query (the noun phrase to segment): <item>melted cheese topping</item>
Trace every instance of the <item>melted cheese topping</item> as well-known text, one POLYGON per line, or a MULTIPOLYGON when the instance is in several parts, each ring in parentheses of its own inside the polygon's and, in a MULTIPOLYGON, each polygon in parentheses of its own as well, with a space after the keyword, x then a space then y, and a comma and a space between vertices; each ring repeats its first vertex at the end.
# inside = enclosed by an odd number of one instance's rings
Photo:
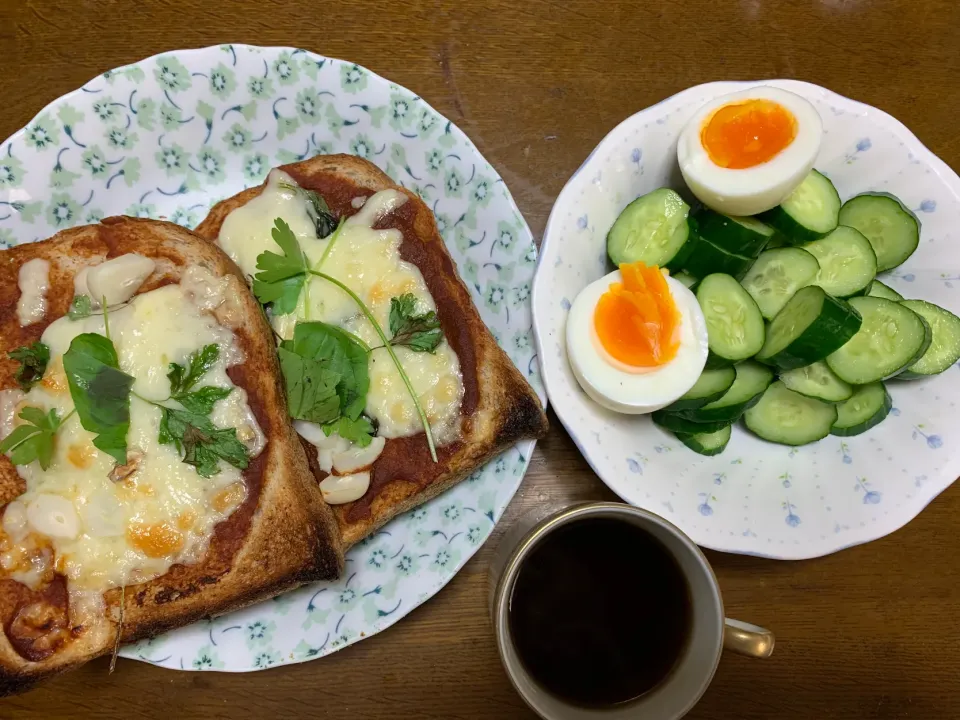
MULTIPOLYGON (((221 460, 219 473, 207 479, 183 462, 175 446, 158 444, 159 409, 135 396, 161 402, 169 396, 168 364, 174 362, 184 364, 189 354, 212 342, 220 347, 220 358, 198 383, 233 389, 229 396, 216 405, 210 419, 219 427, 236 427, 254 456, 262 449, 265 439, 246 401, 246 393, 232 383, 225 370, 244 359, 233 333, 192 302, 194 295, 179 285, 169 285, 134 298, 129 305, 110 312, 110 330, 122 370, 134 377, 126 472, 116 473, 113 459, 92 445, 93 434, 83 429, 76 415, 68 419, 56 434, 53 461, 45 472, 37 462, 16 467, 26 482, 27 491, 7 506, 3 516, 3 536, 0 540, 0 564, 11 576, 33 586, 41 584, 52 555, 55 569, 66 576, 71 593, 96 592, 145 581, 164 574, 175 563, 194 564, 203 557, 216 524, 228 517, 245 499, 241 471, 221 460)), ((12 396, 20 407, 56 408, 62 418, 74 408, 63 372, 62 355, 76 336, 86 332, 104 333, 103 315, 73 321, 63 317, 46 328, 41 341, 50 347, 51 360, 43 380, 22 397, 12 396)))
MULTIPOLYGON (((225 217, 217 242, 248 276, 257 274, 256 257, 265 250, 279 251, 271 235, 276 217, 289 224, 313 269, 320 270, 344 283, 366 303, 385 332, 389 333, 390 299, 410 292, 417 298, 417 313, 437 309, 418 267, 402 259, 399 250, 403 237, 397 229, 375 230, 372 226, 407 199, 403 194, 393 190, 380 191, 360 204, 362 209, 346 221, 330 253, 320 265, 331 238, 319 240, 304 197, 295 187, 296 182, 282 171, 274 170, 261 194, 225 217)), ((458 356, 444 338, 434 353, 418 353, 401 346, 394 349, 416 392, 438 444, 450 443, 460 435, 460 405, 464 392, 458 356)), ((297 321, 316 320, 340 326, 374 347, 381 344, 378 334, 347 293, 322 278, 310 277, 295 313, 271 318, 275 329, 282 338, 291 338, 297 321)), ((387 438, 408 436, 423 431, 413 402, 393 362, 384 349, 372 351, 369 365, 370 383, 365 413, 378 422, 378 434, 387 438)))
POLYGON ((35 258, 26 262, 20 267, 18 277, 18 285, 21 293, 17 305, 17 314, 20 325, 25 326, 35 323, 43 319, 47 309, 46 293, 49 288, 49 276, 50 264, 47 260, 40 258, 35 258))

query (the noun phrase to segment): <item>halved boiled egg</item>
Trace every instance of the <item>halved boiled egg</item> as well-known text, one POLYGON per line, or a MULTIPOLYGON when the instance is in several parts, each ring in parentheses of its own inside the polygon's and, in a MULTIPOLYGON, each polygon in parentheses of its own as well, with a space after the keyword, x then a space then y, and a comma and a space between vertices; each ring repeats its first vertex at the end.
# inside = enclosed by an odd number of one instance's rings
POLYGON ((777 206, 798 186, 813 166, 820 146, 823 122, 813 105, 799 95, 773 87, 760 86, 716 98, 700 108, 684 128, 678 141, 678 160, 683 177, 693 194, 708 207, 725 214, 737 216, 754 215, 777 206))
POLYGON ((569 311, 566 327, 567 354, 574 374, 583 389, 593 400, 614 411, 631 414, 650 413, 671 403, 689 390, 701 375, 708 353, 706 323, 695 296, 685 287, 657 267, 648 267, 641 263, 631 263, 587 286, 575 299, 569 311))

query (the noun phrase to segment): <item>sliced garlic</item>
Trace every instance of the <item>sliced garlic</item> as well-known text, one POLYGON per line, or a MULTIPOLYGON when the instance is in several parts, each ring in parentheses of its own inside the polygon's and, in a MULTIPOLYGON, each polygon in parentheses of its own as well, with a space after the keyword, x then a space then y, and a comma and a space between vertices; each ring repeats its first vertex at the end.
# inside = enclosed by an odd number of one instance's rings
POLYGON ((377 436, 373 438, 370 444, 365 449, 358 446, 352 446, 348 449, 334 454, 332 458, 332 464, 335 471, 344 474, 354 472, 370 466, 375 462, 385 447, 385 438, 377 436))
POLYGON ((331 505, 345 504, 360 499, 368 491, 370 480, 370 472, 361 472, 353 474, 340 476, 330 475, 319 484, 324 500, 331 505))
POLYGON ((33 530, 42 535, 52 538, 74 539, 80 532, 80 521, 72 502, 58 495, 40 493, 33 498, 27 508, 27 522, 33 530))
POLYGON ((335 433, 327 436, 320 425, 300 420, 294 421, 294 427, 298 433, 302 437, 317 448, 330 450, 334 453, 345 451, 350 448, 350 443, 346 440, 335 433))
POLYGON ((124 303, 132 297, 143 283, 154 271, 156 264, 152 259, 133 253, 129 253, 106 261, 90 269, 86 277, 86 283, 91 297, 100 303, 105 299, 108 306, 124 303))
POLYGON ((317 453, 318 463, 321 470, 328 473, 332 472, 333 466, 333 451, 322 448, 318 448, 317 453))

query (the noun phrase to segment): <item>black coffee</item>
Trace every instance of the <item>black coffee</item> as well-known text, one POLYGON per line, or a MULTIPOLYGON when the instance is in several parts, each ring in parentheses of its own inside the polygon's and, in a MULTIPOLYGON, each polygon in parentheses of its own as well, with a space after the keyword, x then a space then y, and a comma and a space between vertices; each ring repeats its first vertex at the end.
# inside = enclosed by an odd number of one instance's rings
POLYGON ((558 529, 537 544, 526 559, 518 575, 510 602, 509 623, 517 652, 527 671, 545 690, 571 703, 588 706, 610 705, 635 699, 657 686, 673 669, 685 648, 691 621, 691 600, 687 584, 676 561, 656 538, 627 522, 609 519, 586 519, 558 529))

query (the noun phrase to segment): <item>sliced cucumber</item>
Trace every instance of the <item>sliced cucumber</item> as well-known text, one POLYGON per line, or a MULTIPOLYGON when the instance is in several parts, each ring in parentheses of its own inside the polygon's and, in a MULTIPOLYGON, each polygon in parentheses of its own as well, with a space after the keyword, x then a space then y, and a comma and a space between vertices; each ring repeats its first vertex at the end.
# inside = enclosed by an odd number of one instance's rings
POLYGON ((682 271, 671 275, 676 280, 688 288, 692 288, 699 280, 691 274, 682 271))
POLYGON ((695 217, 690 219, 691 238, 684 250, 682 257, 678 256, 677 265, 690 274, 700 279, 712 273, 722 273, 730 275, 738 280, 746 274, 754 262, 754 258, 731 253, 718 247, 706 239, 700 234, 695 217))
POLYGON ((730 388, 734 384, 737 374, 733 367, 724 367, 719 369, 704 370, 693 387, 676 401, 667 407, 666 411, 671 412, 696 409, 720 399, 730 388))
POLYGON ((706 423, 700 423, 692 421, 681 415, 663 410, 652 412, 651 417, 654 423, 676 434, 683 434, 692 435, 716 432, 732 424, 730 421, 718 421, 706 423))
POLYGON ((692 435, 679 433, 675 433, 676 437, 687 447, 697 453, 702 455, 709 456, 717 455, 723 451, 729 442, 731 435, 731 427, 729 425, 713 433, 701 433, 692 435))
POLYGON ((851 398, 837 406, 838 414, 837 420, 831 429, 831 434, 838 436, 851 436, 863 433, 879 424, 889 413, 892 407, 892 400, 882 382, 876 382, 858 387, 851 398))
POLYGON ((660 188, 638 198, 629 204, 620 214, 607 235, 607 253, 614 265, 641 261, 650 266, 666 266, 682 249, 689 237, 687 218, 690 208, 675 191, 667 188, 660 188))
POLYGON ((862 316, 862 324, 854 336, 845 344, 827 357, 827 362, 831 370, 844 381, 856 385, 864 385, 894 376, 921 358, 931 343, 931 328, 922 317, 901 303, 875 297, 854 297, 848 303, 862 316))
POLYGON ((878 297, 899 302, 900 301, 904 300, 903 296, 888 286, 878 280, 874 280, 866 294, 873 297, 878 297))
POLYGON ((832 297, 817 286, 809 286, 798 291, 776 316, 767 329, 766 340, 756 359, 784 370, 802 367, 823 359, 846 343, 860 328, 861 319, 857 311, 846 302, 832 297))
POLYGON ((757 257, 774 235, 774 229, 754 218, 727 216, 704 207, 695 214, 698 234, 713 245, 729 253, 752 258, 757 257))
POLYGON ((795 190, 778 206, 759 215, 759 219, 775 228, 792 244, 803 244, 817 239, 836 229, 841 205, 839 195, 830 180, 816 170, 812 170, 795 190))
POLYGON ((711 358, 707 360, 713 366, 722 362, 730 363, 750 358, 758 352, 764 343, 764 326, 762 316, 753 299, 733 277, 723 274, 710 274, 702 280, 698 287, 696 296, 705 318, 708 332, 708 342, 711 358))
POLYGON ((771 321, 795 293, 796 291, 813 283, 820 269, 817 259, 803 248, 787 247, 764 251, 744 277, 741 283, 757 304, 763 317, 771 321))
POLYGON ((869 241, 856 229, 841 225, 826 236, 803 247, 817 258, 821 269, 815 283, 831 295, 843 298, 864 294, 874 280, 877 270, 877 258, 869 241))
POLYGON ((918 379, 938 374, 948 369, 960 359, 960 318, 948 311, 934 304, 919 300, 904 300, 902 304, 923 318, 929 326, 932 334, 930 345, 920 358, 901 373, 897 375, 897 379, 918 379))
POLYGON ((874 250, 877 258, 878 273, 901 265, 919 246, 920 224, 916 216, 896 197, 887 193, 866 193, 856 196, 847 201, 840 210, 840 223, 857 229, 867 238, 874 250))
POLYGON ((853 396, 854 388, 836 376, 825 362, 820 361, 806 366, 781 373, 780 379, 787 388, 802 395, 830 403, 839 403, 847 400, 853 396))
POLYGON ((780 444, 796 446, 814 442, 827 436, 836 422, 838 414, 837 407, 802 395, 787 388, 783 383, 778 381, 772 384, 766 391, 758 403, 744 414, 745 423, 748 429, 763 439, 780 444))
POLYGON ((736 378, 729 390, 720 398, 698 409, 686 410, 679 413, 683 416, 698 423, 706 423, 718 421, 734 422, 748 409, 758 401, 765 390, 774 380, 773 373, 770 369, 750 360, 739 363, 735 366, 736 378))

